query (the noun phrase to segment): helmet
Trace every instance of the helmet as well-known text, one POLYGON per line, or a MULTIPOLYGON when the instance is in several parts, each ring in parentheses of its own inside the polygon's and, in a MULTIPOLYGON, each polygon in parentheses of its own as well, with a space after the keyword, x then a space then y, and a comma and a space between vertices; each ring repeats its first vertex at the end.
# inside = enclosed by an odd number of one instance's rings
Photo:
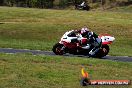
POLYGON ((89 30, 86 26, 85 28, 82 28, 80 32, 82 36, 84 36, 88 34, 89 30))

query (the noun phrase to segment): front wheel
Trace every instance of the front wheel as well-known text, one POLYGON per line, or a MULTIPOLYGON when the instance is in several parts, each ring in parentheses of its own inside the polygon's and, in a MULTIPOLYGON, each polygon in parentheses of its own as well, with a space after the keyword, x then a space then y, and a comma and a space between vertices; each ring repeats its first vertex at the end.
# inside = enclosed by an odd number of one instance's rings
POLYGON ((109 46, 107 45, 102 45, 101 49, 99 51, 96 56, 100 58, 106 56, 109 52, 109 46))
POLYGON ((64 50, 63 52, 62 47, 65 45, 58 43, 54 45, 52 51, 57 55, 63 55, 63 54, 64 50))

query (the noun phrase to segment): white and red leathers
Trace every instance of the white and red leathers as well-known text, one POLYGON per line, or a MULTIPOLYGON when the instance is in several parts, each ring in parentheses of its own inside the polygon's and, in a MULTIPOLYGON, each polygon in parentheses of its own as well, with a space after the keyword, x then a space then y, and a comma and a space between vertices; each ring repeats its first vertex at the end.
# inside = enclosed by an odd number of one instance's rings
POLYGON ((90 51, 89 54, 90 56, 94 56, 101 46, 101 42, 102 42, 100 38, 98 38, 98 35, 91 31, 88 31, 90 30, 86 27, 83 28, 77 32, 80 32, 81 36, 86 39, 81 39, 81 42, 83 46, 81 47, 84 49, 89 49, 91 45, 94 46, 90 51), (88 41, 86 41, 87 38, 88 41), (84 42, 85 42, 85 43, 84 44, 84 42))

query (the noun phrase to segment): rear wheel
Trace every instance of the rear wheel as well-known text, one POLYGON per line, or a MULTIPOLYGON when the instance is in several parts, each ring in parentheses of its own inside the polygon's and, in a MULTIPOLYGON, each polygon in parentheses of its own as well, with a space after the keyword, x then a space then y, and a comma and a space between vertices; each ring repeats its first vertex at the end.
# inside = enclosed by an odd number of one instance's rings
POLYGON ((63 44, 58 43, 54 45, 52 51, 53 49, 53 52, 57 55, 63 55, 63 49, 62 51, 63 44))

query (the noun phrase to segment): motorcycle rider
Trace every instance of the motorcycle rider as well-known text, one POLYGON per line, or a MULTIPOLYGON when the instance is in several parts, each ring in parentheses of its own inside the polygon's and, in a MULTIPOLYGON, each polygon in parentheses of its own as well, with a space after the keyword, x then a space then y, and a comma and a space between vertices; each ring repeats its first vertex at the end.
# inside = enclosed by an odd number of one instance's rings
POLYGON ((84 1, 78 6, 82 6, 82 7, 86 5, 85 1, 84 1))
POLYGON ((75 9, 82 10, 87 10, 87 11, 90 9, 90 5, 89 7, 85 0, 83 0, 81 4, 79 4, 75 3, 75 9))
MULTIPOLYGON (((99 52, 98 51, 101 46, 101 42, 102 42, 100 38, 97 37, 99 36, 95 33, 91 31, 88 31, 90 30, 86 27, 83 27, 81 30, 75 31, 81 34, 82 36, 83 37, 88 39, 88 41, 86 45, 84 46, 83 44, 83 47, 81 46, 83 48, 88 47, 90 46, 88 45, 92 45, 94 47, 90 50, 89 55, 89 56, 93 56, 97 53, 95 52, 99 52)), ((80 47, 80 46, 79 45, 79 47, 80 47)))

